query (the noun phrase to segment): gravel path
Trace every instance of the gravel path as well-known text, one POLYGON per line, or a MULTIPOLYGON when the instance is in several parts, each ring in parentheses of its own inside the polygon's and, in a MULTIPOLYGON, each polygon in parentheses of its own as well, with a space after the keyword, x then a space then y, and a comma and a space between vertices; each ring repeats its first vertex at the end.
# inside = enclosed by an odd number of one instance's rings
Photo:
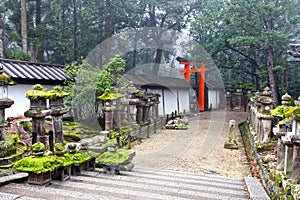
POLYGON ((187 171, 217 174, 222 176, 242 178, 250 174, 249 167, 244 151, 242 142, 239 135, 238 126, 235 129, 235 138, 239 144, 239 150, 232 150, 223 148, 225 140, 228 140, 229 132, 229 120, 234 119, 237 125, 246 120, 248 114, 245 112, 219 110, 221 111, 204 112, 197 116, 191 118, 188 126, 188 130, 161 130, 154 134, 149 138, 144 140, 141 144, 137 145, 132 149, 136 151, 136 156, 134 159, 135 166, 149 167, 187 171))

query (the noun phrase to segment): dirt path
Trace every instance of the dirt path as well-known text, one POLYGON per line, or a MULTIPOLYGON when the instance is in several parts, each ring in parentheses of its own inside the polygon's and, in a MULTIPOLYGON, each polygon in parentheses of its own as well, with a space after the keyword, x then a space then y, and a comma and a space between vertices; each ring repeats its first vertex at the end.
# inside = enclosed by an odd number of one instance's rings
POLYGON ((238 125, 235 129, 235 137, 238 142, 240 147, 239 150, 231 150, 223 148, 225 140, 228 140, 229 132, 228 122, 232 119, 236 120, 236 124, 240 123, 246 120, 248 113, 242 112, 226 111, 222 111, 204 112, 190 119, 189 127, 188 130, 162 130, 152 136, 148 139, 145 139, 142 144, 138 145, 133 148, 136 152, 136 156, 134 160, 135 165, 145 167, 149 167, 171 169, 185 171, 212 173, 217 172, 219 175, 233 177, 242 177, 247 176, 250 172, 242 146, 242 142, 239 137, 238 125))

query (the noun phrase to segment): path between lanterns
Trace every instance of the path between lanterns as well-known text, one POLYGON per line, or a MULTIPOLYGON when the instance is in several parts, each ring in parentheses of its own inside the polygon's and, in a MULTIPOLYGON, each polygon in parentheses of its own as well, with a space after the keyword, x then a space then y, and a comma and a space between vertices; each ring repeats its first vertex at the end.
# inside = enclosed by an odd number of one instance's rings
POLYGON ((238 124, 245 121, 248 115, 248 112, 239 112, 220 110, 221 111, 204 112, 197 116, 192 117, 188 126, 188 130, 162 130, 155 134, 148 139, 144 140, 142 144, 138 145, 133 148, 136 152, 136 156, 133 162, 138 166, 151 167, 201 173, 217 172, 218 175, 240 178, 247 176, 249 173, 249 166, 244 151, 243 146, 238 129, 238 124), (225 140, 228 140, 229 134, 229 120, 236 119, 235 137, 239 144, 239 150, 231 150, 223 148, 225 140))
MULTIPOLYGON (((137 154, 134 160, 136 167, 130 172, 124 172, 120 175, 112 176, 104 174, 98 168, 96 171, 88 172, 84 171, 80 176, 73 176, 67 182, 54 181, 48 186, 40 186, 30 185, 26 183, 11 183, 4 186, 0 187, 0 199, 36 200, 39 199, 59 200, 72 199, 110 199, 223 199, 249 199, 249 194, 246 186, 244 177, 248 175, 249 169, 243 149, 235 150, 224 149, 223 144, 228 138, 228 123, 229 119, 235 119, 238 123, 243 121, 247 118, 247 113, 239 112, 205 112, 191 119, 188 130, 162 130, 155 134, 144 140, 142 144, 138 145, 133 148, 137 154)), ((246 179, 247 185, 252 184, 251 180, 246 179)), ((236 128, 236 136, 238 134, 237 127, 236 128)), ((255 186, 253 191, 257 192, 255 186)))

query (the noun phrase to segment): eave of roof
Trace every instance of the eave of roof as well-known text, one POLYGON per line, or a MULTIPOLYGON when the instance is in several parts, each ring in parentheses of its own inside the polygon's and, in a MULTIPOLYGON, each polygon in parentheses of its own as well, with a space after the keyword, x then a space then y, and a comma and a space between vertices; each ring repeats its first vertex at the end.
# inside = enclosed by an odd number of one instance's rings
POLYGON ((6 59, 0 59, 0 64, 3 68, 5 74, 9 75, 14 80, 18 80, 18 82, 32 82, 36 83, 38 82, 53 83, 53 84, 57 83, 61 83, 68 79, 64 74, 64 66, 62 65, 48 64, 42 63, 38 63, 23 61, 12 60, 6 59))
MULTIPOLYGON (((150 76, 134 74, 125 74, 122 81, 127 82, 127 83, 131 81, 133 82, 135 86, 144 87, 152 87, 157 88, 161 87, 172 88, 193 88, 195 87, 190 85, 185 79, 168 77, 156 76, 150 76)), ((210 81, 205 80, 206 85, 208 89, 210 89, 223 90, 224 88, 220 82, 210 81)))

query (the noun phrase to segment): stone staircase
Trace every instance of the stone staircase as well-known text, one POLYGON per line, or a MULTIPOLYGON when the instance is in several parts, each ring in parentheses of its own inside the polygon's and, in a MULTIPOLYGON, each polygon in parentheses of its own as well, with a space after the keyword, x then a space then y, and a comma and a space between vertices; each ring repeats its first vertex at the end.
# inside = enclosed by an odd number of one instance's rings
POLYGON ((0 187, 0 199, 10 200, 13 199, 23 200, 46 199, 56 200, 77 199, 107 199, 111 200, 116 199, 188 199, 219 199, 223 200, 228 199, 234 200, 243 199, 249 199, 249 195, 246 188, 246 185, 243 179, 219 177, 213 176, 203 175, 187 172, 183 172, 161 169, 156 169, 136 167, 132 172, 123 172, 122 175, 114 176, 107 175, 98 170, 91 172, 84 171, 80 176, 72 176, 70 180, 65 182, 53 181, 51 185, 43 186, 28 185, 27 183, 11 183, 0 187))

